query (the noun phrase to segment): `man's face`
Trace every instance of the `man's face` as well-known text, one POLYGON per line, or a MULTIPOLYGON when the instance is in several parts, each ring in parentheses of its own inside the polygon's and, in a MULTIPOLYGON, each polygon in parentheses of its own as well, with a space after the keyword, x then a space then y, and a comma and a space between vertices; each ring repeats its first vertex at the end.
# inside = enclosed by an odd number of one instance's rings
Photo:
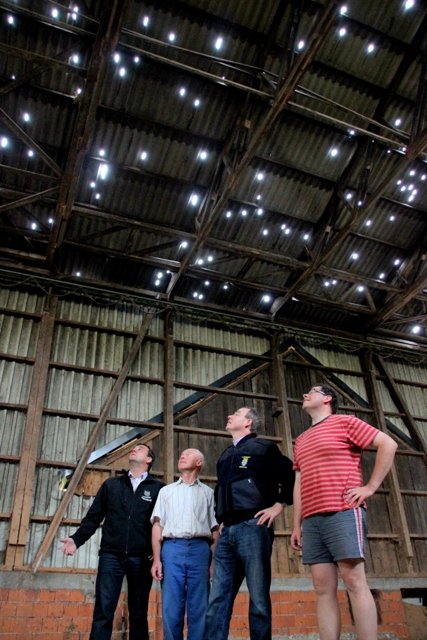
POLYGON ((147 446, 142 444, 136 444, 130 453, 129 457, 129 461, 136 462, 142 464, 146 463, 148 465, 151 460, 149 454, 149 450, 147 446))
POLYGON ((238 409, 235 413, 228 416, 228 420, 226 426, 226 430, 232 434, 238 432, 244 432, 246 428, 248 432, 250 432, 251 420, 246 417, 247 411, 248 413, 248 408, 243 407, 243 408, 238 409))
POLYGON ((326 395, 322 390, 320 386, 315 386, 307 393, 303 394, 303 402, 302 406, 303 410, 314 409, 320 408, 324 406, 330 402, 331 396, 326 395))
POLYGON ((202 461, 199 456, 199 453, 194 449, 187 449, 182 452, 178 462, 178 469, 180 472, 185 471, 192 471, 196 469, 200 469, 202 465, 202 461))

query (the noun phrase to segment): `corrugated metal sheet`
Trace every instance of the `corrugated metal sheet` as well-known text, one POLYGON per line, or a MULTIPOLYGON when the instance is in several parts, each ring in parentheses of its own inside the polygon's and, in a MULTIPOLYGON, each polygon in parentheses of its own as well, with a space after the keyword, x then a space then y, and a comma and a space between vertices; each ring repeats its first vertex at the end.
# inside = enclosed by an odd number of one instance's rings
POLYGON ((0 450, 2 454, 16 456, 20 454, 26 415, 25 411, 18 411, 6 409, 0 409, 0 450))
POLYGON ((195 322, 178 314, 175 319, 174 328, 174 339, 209 346, 233 350, 260 355, 267 352, 270 348, 269 338, 264 334, 247 329, 237 330, 233 328, 228 328, 222 323, 214 323, 203 321, 195 322))
MULTIPOLYGON (((70 320, 73 322, 96 325, 102 330, 102 328, 113 328, 119 331, 128 331, 137 332, 140 328, 144 320, 146 309, 140 309, 136 305, 127 303, 116 303, 100 298, 94 297, 93 301, 89 302, 86 298, 76 298, 70 296, 59 299, 56 317, 63 320, 70 320)), ((150 324, 148 334, 155 336, 163 336, 163 318, 156 314, 150 324)))
POLYGON ((0 485, 2 489, 0 497, 0 511, 3 513, 11 513, 17 476, 18 465, 0 462, 0 485))
POLYGON ((4 315, 0 314, 0 353, 30 357, 34 358, 39 328, 39 321, 20 317, 14 317, 10 315, 4 315))
POLYGON ((1 401, 16 404, 27 404, 28 401, 33 369, 32 365, 9 361, 2 360, 0 363, 0 371, 1 389, 0 393, 1 401))

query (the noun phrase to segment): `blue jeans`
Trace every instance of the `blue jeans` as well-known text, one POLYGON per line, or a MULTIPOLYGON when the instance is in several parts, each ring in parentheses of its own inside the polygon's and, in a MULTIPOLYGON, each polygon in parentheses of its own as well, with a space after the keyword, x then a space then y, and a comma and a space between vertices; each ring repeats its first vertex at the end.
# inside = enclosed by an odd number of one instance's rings
POLYGON ((211 558, 210 544, 205 540, 192 538, 190 539, 173 539, 165 540, 162 547, 161 558, 163 567, 162 598, 162 609, 164 640, 183 640, 183 632, 185 608, 187 602, 187 640, 202 640, 205 627, 205 617, 209 593, 209 569, 211 558))
POLYGON ((129 633, 129 640, 149 640, 147 616, 149 595, 152 583, 152 579, 150 571, 151 563, 148 558, 132 557, 123 557, 105 553, 100 555, 96 583, 95 603, 90 640, 111 640, 114 615, 118 602, 124 577, 126 575, 128 587, 129 633))
POLYGON ((250 597, 249 618, 250 636, 251 640, 271 640, 271 606, 270 595, 271 573, 271 557, 274 534, 273 530, 265 525, 258 525, 255 518, 239 524, 223 527, 219 542, 214 554, 214 573, 206 620, 205 640, 227 640, 234 600, 245 576, 250 597))

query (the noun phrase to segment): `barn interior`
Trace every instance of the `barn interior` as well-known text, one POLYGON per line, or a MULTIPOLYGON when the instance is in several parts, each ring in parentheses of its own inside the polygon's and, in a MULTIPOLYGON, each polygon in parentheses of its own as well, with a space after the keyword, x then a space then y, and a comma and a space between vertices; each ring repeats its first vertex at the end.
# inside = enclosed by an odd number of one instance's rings
MULTIPOLYGON (((263 416, 262 436, 274 440, 291 459, 294 440, 310 423, 301 410, 302 394, 314 384, 326 382, 337 390, 341 413, 354 414, 395 438, 399 445, 393 469, 369 505, 367 573, 377 606, 380 638, 425 640, 427 624, 427 5, 426 0, 299 0, 0 0, 0 479, 0 627, 7 640, 84 640, 90 627, 100 531, 72 558, 62 555, 59 540, 75 530, 102 482, 124 468, 135 441, 150 443, 157 455, 154 475, 168 483, 177 478, 178 453, 189 446, 203 450, 207 461, 201 479, 215 487, 217 458, 231 441, 224 429, 227 415, 242 406, 254 406, 263 416)), ((275 639, 317 638, 314 597, 308 570, 290 546, 292 507, 276 523, 272 591, 275 639)), ((230 639, 248 638, 245 588, 238 595, 230 639)), ((160 591, 153 588, 150 604, 150 638, 161 640, 160 591)), ((114 639, 128 637, 126 589, 116 616, 114 639)), ((343 631, 354 634, 351 608, 341 586, 343 631)), ((374 450, 363 453, 364 473, 373 468, 374 450)))

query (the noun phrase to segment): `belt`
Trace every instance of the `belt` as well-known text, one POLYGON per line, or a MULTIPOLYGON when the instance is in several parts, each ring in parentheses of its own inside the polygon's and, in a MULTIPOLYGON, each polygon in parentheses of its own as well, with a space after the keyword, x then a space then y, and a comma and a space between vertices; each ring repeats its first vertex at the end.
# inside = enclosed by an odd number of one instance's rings
POLYGON ((176 537, 165 537, 164 536, 163 541, 174 540, 199 540, 207 542, 209 544, 211 544, 212 540, 213 539, 209 537, 193 536, 191 537, 184 537, 180 538, 176 537))

